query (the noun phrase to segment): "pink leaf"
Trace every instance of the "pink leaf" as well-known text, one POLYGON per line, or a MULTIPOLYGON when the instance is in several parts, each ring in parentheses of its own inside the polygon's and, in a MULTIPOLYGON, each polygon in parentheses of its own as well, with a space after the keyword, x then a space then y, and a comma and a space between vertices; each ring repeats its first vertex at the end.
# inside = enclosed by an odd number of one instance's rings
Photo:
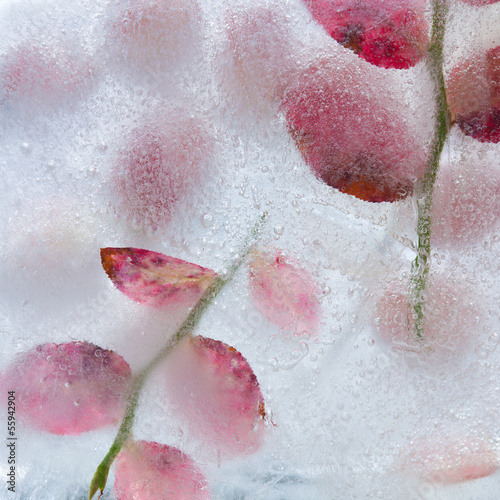
POLYGON ((191 111, 169 108, 154 112, 126 137, 123 146, 116 157, 110 180, 118 213, 138 226, 157 230, 168 225, 182 205, 182 200, 188 200, 191 205, 202 183, 209 175, 214 144, 209 125, 203 117, 191 111))
POLYGON ((447 97, 452 119, 460 128, 464 134, 468 135, 481 142, 498 143, 500 139, 500 45, 488 50, 489 51, 479 53, 467 59, 463 60, 453 68, 447 82, 447 97))
POLYGON ((256 451, 262 443, 265 412, 263 397, 256 377, 246 359, 234 348, 220 341, 198 336, 189 339, 183 344, 179 346, 169 359, 167 365, 167 391, 171 400, 179 406, 179 410, 194 433, 202 433, 201 438, 213 444, 221 451, 230 455, 241 454, 250 454, 256 451))
POLYGON ((118 500, 157 500, 161 499, 184 500, 206 500, 210 498, 205 479, 193 460, 176 448, 154 442, 142 441, 130 441, 124 447, 116 459, 115 489, 118 500))
MULTIPOLYGON (((294 66, 294 45, 290 35, 290 20, 286 5, 281 6, 275 3, 271 6, 256 5, 246 10, 235 9, 227 19, 229 45, 234 64, 233 68, 235 78, 230 78, 230 83, 239 87, 246 95, 250 93, 260 97, 274 98, 283 96, 291 71, 294 66), (250 46, 257 50, 249 50, 250 46)), ((252 102, 258 106, 258 100, 252 102)))
POLYGON ((424 326, 423 338, 419 338, 414 331, 414 324, 413 311, 408 309, 409 305, 409 284, 407 278, 391 280, 381 292, 376 305, 376 325, 381 336, 395 347, 404 350, 425 353, 445 354, 454 351, 459 352, 467 347, 474 335, 478 330, 477 319, 479 315, 477 304, 470 298, 475 295, 470 290, 470 284, 455 282, 448 276, 438 273, 434 273, 429 276, 426 290, 423 296, 424 326))
POLYGON ((17 410, 20 418, 36 429, 56 434, 75 435, 105 426, 117 424, 123 416, 131 379, 131 369, 122 357, 112 351, 102 349, 93 344, 85 342, 72 342, 63 344, 44 344, 20 356, 7 370, 1 379, 5 390, 15 391, 17 410))
POLYGON ((399 458, 399 465, 402 472, 407 475, 416 477, 432 483, 451 484, 478 479, 491 475, 499 468, 499 461, 493 445, 485 439, 460 433, 456 436, 450 437, 434 435, 422 440, 412 443, 412 447, 405 450, 399 458))
POLYGON ((32 105, 36 102, 60 103, 66 96, 71 95, 75 96, 89 85, 95 70, 89 62, 83 53, 72 53, 62 46, 31 43, 25 43, 13 48, 5 55, 0 56, 0 98, 4 98, 9 102, 26 100, 32 105))
POLYGON ((209 287, 217 275, 214 271, 185 261, 147 250, 132 248, 102 248, 101 253, 102 266, 116 287, 128 297, 137 302, 150 306, 160 308, 170 304, 181 302, 198 300, 209 287))
POLYGON ((122 61, 133 68, 151 71, 165 68, 169 64, 186 59, 196 45, 197 38, 200 33, 200 6, 196 0, 134 0, 125 2, 111 2, 107 17, 109 21, 107 33, 107 40, 111 55, 122 61))
POLYGON ((479 159, 472 155, 465 160, 458 162, 445 161, 442 165, 438 173, 433 193, 431 241, 433 245, 443 247, 458 248, 478 243, 488 234, 493 235, 497 229, 500 221, 500 172, 498 168, 498 161, 496 157, 479 159))
POLYGON ((461 0, 464 1, 464 2, 473 6, 482 6, 491 5, 498 2, 500 0, 461 0))
POLYGON ((308 272, 295 261, 289 257, 285 257, 279 250, 271 250, 266 252, 256 253, 250 262, 250 285, 252 296, 260 312, 265 315, 268 320, 274 323, 285 331, 292 332, 298 335, 315 335, 318 329, 321 311, 318 295, 318 287, 308 272))

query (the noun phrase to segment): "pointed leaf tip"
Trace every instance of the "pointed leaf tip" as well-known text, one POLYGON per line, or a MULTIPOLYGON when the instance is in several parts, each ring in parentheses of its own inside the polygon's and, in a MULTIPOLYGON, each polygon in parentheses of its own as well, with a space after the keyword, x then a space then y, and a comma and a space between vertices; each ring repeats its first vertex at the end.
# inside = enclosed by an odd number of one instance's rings
POLYGON ((99 465, 94 475, 90 485, 89 492, 88 500, 92 500, 96 493, 100 491, 99 495, 98 500, 102 497, 104 489, 106 485, 110 467, 113 462, 106 459, 109 457, 106 457, 105 461, 99 465))
POLYGON ((164 255, 158 252, 134 248, 101 248, 101 260, 103 268, 116 287, 128 297, 135 301, 152 307, 161 308, 172 304, 189 301, 197 301, 210 286, 217 275, 214 271, 183 260, 164 255))
MULTIPOLYGON (((92 500, 97 492, 101 489, 100 488, 98 484, 98 480, 97 482, 95 475, 91 483, 89 491, 88 500, 92 500)), ((99 497, 99 499, 102 494, 102 491, 104 490, 101 490, 101 494, 99 497)))
POLYGON ((89 492, 88 500, 92 500, 99 489, 99 487, 93 483, 92 482, 89 492))

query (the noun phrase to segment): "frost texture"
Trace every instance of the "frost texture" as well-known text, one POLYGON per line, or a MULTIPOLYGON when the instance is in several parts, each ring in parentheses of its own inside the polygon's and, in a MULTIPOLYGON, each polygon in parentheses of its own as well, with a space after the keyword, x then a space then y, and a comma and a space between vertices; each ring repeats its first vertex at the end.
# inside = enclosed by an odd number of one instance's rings
MULTIPOLYGON (((406 329, 408 276, 415 255, 418 188, 432 139, 434 95, 425 59, 406 69, 378 67, 335 40, 313 16, 304 0, 139 0, 23 2, 4 0, 0 8, 0 207, 1 336, 0 371, 18 374, 5 389, 14 390, 35 365, 16 364, 37 345, 65 345, 77 339, 120 352, 138 373, 170 339, 214 277, 213 268, 223 277, 241 259, 243 242, 264 210, 269 215, 256 248, 278 248, 305 291, 317 287, 320 313, 307 316, 291 292, 286 316, 270 298, 259 312, 249 279, 251 252, 232 281, 213 301, 193 332, 223 343, 220 373, 211 357, 218 351, 205 347, 207 361, 186 344, 188 367, 179 367, 179 397, 166 395, 164 366, 157 366, 140 394, 133 436, 177 448, 203 466, 212 497, 224 500, 367 498, 444 500, 497 499, 499 472, 457 483, 427 483, 428 473, 407 474, 398 464, 400 453, 418 453, 421 436, 440 443, 435 455, 447 456, 447 428, 461 425, 452 447, 468 446, 468 435, 478 436, 498 455, 500 354, 498 194, 496 188, 499 143, 481 142, 460 129, 459 117, 495 110, 495 72, 487 69, 499 44, 497 24, 500 2, 447 2, 449 13, 444 47, 445 81, 455 121, 444 147, 433 205, 430 255, 432 272, 441 275, 426 294, 430 318, 426 342, 413 342, 406 329), (165 254, 172 276, 153 276, 157 266, 148 267, 150 285, 133 291, 130 299, 114 288, 100 267, 99 250, 104 247, 148 248, 165 254), (227 401, 234 386, 247 387, 252 404, 238 416, 227 401), (241 379, 230 374, 231 362, 244 366, 226 345, 241 350, 253 370, 241 379), (190 380, 208 390, 190 395, 190 380), (401 286, 391 288, 394 276, 403 276, 401 286), (387 309, 376 310, 385 292, 387 309), (280 325, 265 316, 272 311, 280 325)), ((81 500, 117 431, 118 422, 74 436, 38 431, 24 413, 23 390, 17 397, 18 498, 81 500)), ((357 2, 361 34, 396 37, 393 11, 382 20, 372 0, 357 2)), ((398 15, 413 8, 424 51, 430 30, 419 31, 422 8, 429 23, 431 3, 378 1, 381 8, 398 6, 398 15)), ((66 371, 51 366, 52 402, 78 385, 64 387, 66 371)), ((483 461, 460 453, 456 465, 482 466, 483 461)), ((51 417, 60 422, 66 408, 55 404, 51 417)), ((103 498, 112 496, 113 464, 103 498)), ((0 424, 5 431, 7 412, 1 411, 0 424)), ((379 63, 391 63, 382 49, 379 63)), ((68 412, 79 410, 68 398, 68 412)), ((115 408, 107 400, 103 414, 115 408)), ((286 290, 276 283, 277 296, 286 290)))

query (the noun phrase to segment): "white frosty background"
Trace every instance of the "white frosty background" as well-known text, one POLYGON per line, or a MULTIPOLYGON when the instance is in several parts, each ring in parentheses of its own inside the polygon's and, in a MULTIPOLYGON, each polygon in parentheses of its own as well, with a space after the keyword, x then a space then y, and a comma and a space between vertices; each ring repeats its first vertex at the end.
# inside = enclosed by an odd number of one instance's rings
MULTIPOLYGON (((207 1, 202 4, 202 22, 191 52, 150 71, 125 67, 104 39, 109 13, 107 2, 7 1, 0 2, 0 54, 22 40, 56 41, 76 52, 82 48, 94 72, 88 87, 33 106, 0 107, 0 126, 2 298, 0 305, 0 369, 8 365, 17 354, 45 342, 89 341, 122 354, 134 370, 143 365, 176 327, 171 321, 132 302, 114 288, 100 267, 99 247, 132 246, 163 252, 220 271, 236 252, 260 213, 265 210, 271 215, 263 232, 263 243, 273 245, 300 260, 320 284, 323 317, 317 340, 287 339, 257 311, 249 296, 246 267, 242 268, 199 325, 198 333, 229 343, 242 352, 255 371, 275 426, 269 426, 266 447, 250 458, 222 462, 191 435, 169 407, 157 373, 144 390, 134 436, 177 446, 192 456, 206 473, 214 498, 233 499, 478 499, 497 499, 500 483, 499 474, 451 487, 424 483, 404 477, 397 469, 397 456, 413 440, 440 432, 478 433, 499 441, 500 388, 499 311, 499 234, 493 234, 464 251, 443 251, 433 257, 446 276, 462 278, 482 291, 484 310, 470 350, 435 364, 395 352, 378 337, 373 325, 373 296, 394 271, 409 267, 413 254, 409 246, 415 222, 411 201, 392 204, 368 204, 339 193, 313 178, 275 110, 231 80, 231 68, 225 52, 224 12, 242 8, 248 2, 207 1), (167 109, 175 103, 204 117, 216 136, 212 178, 175 212, 172 223, 155 233, 119 217, 110 200, 110 179, 113 162, 125 136, 152 109, 167 109)), ((91 432, 77 437, 53 436, 18 428, 18 499, 85 499, 93 472, 114 439, 115 429, 91 432)), ((416 137, 429 138, 429 86, 422 63, 407 71, 370 69, 375 78, 383 78, 396 95, 407 122, 413 123, 416 137)), ((461 53, 498 44, 499 9, 494 6, 481 11, 457 4, 457 14, 449 25, 455 35, 447 39, 447 69, 461 53)), ((321 46, 331 51, 332 57, 357 59, 352 53, 346 54, 313 23, 298 0, 280 1, 289 10, 295 35, 303 46, 321 46)), ((498 146, 483 146, 454 131, 448 144, 444 161, 499 153, 498 146)), ((6 450, 0 454, 0 477, 6 478, 6 450)), ((1 412, 0 429, 6 429, 6 413, 1 412)), ((112 474, 105 498, 112 498, 112 474)))

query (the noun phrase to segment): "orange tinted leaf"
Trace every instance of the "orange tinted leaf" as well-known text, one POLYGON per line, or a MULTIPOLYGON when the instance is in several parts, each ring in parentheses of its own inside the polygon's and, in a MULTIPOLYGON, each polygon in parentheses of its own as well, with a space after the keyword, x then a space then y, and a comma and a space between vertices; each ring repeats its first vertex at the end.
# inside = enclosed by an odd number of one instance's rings
POLYGON ((378 96, 370 96, 370 91, 364 88, 358 77, 339 75, 338 69, 329 59, 319 58, 310 62, 288 89, 281 104, 289 132, 306 162, 316 177, 331 187, 362 200, 375 203, 395 202, 411 195, 416 181, 425 172, 426 158, 424 149, 389 102, 378 96))
POLYGON ((452 118, 457 124, 463 133, 481 142, 498 143, 500 139, 500 45, 484 53, 480 53, 461 62, 452 70, 447 83, 447 98, 452 118))
POLYGON ((216 275, 215 271, 176 258, 170 257, 160 253, 142 249, 130 248, 103 248, 101 252, 102 266, 116 287, 128 297, 137 302, 159 308, 175 303, 199 299, 212 283, 216 275))

